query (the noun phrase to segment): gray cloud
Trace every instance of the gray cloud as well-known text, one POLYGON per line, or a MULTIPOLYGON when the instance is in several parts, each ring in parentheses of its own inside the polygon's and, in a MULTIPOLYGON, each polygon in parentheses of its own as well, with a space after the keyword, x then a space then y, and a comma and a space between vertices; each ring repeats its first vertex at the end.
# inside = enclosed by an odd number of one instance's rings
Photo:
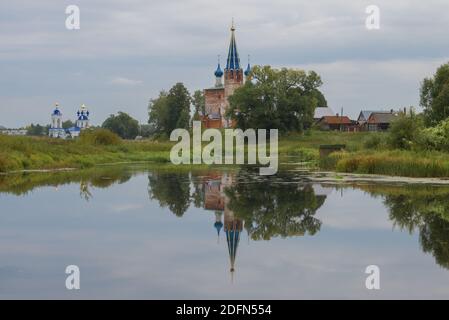
POLYGON ((0 81, 0 125, 18 126, 33 122, 48 122, 48 114, 54 101, 60 101, 67 115, 74 113, 81 102, 91 105, 94 122, 101 123, 106 116, 123 109, 144 122, 147 116, 146 108, 149 98, 178 81, 183 81, 191 91, 212 85, 217 54, 226 55, 231 17, 235 18, 237 29, 237 40, 242 62, 246 64, 246 55, 251 54, 253 64, 313 68, 322 75, 325 83, 323 90, 332 108, 339 109, 343 107, 352 116, 362 107, 383 108, 418 104, 418 86, 423 77, 431 75, 437 66, 447 60, 449 44, 445 39, 449 23, 449 3, 443 0, 421 1, 414 0, 376 1, 381 10, 381 30, 369 31, 365 28, 365 8, 371 1, 309 1, 287 0, 273 2, 267 0, 227 1, 226 6, 220 1, 201 0, 177 1, 112 0, 107 2, 80 0, 76 3, 81 8, 81 30, 71 31, 65 29, 65 7, 73 2, 44 0, 37 2, 21 0, 0 4, 0 68, 2 74, 0 81))
POLYGON ((110 82, 110 83, 118 85, 131 86, 138 85, 142 84, 142 81, 138 80, 135 80, 124 77, 116 76, 118 77, 113 77, 110 82))

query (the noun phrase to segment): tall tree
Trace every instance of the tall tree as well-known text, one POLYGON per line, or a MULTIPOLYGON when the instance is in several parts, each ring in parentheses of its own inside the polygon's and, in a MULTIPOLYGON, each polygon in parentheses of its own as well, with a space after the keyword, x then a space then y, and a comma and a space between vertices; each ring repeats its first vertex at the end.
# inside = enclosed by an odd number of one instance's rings
POLYGON ((140 130, 138 121, 134 119, 128 114, 120 111, 117 115, 111 115, 103 122, 102 127, 111 131, 115 133, 124 139, 134 139, 138 135, 140 130))
POLYGON ((205 114, 205 98, 202 90, 196 90, 193 95, 192 98, 192 103, 194 107, 194 111, 193 120, 199 120, 200 118, 200 114, 205 114))
POLYGON ((420 94, 420 103, 424 110, 426 124, 432 126, 449 117, 449 62, 439 67, 433 77, 424 79, 421 85, 420 94))
POLYGON ((149 114, 149 119, 148 124, 154 128, 154 133, 166 133, 167 131, 166 127, 168 122, 168 97, 167 99, 168 93, 165 91, 161 91, 158 98, 150 100, 148 108, 149 114))
POLYGON ((311 126, 313 119, 314 110, 318 105, 322 106, 327 104, 325 98, 318 89, 323 84, 318 74, 312 71, 307 73, 301 70, 285 69, 273 69, 269 66, 254 66, 251 72, 252 81, 247 81, 245 85, 236 90, 229 100, 230 106, 227 115, 236 120, 238 127, 243 129, 250 128, 255 128, 278 129, 282 132, 295 131, 300 131, 311 126))
POLYGON ((40 136, 48 134, 48 128, 39 124, 33 125, 35 124, 32 124, 26 128, 27 130, 27 135, 32 136, 40 136))
POLYGON ((168 93, 162 91, 157 99, 151 100, 149 104, 149 124, 153 125, 158 133, 164 133, 168 136, 174 129, 181 128, 188 129, 190 120, 190 107, 191 97, 186 87, 181 83, 177 83, 170 89, 168 93))

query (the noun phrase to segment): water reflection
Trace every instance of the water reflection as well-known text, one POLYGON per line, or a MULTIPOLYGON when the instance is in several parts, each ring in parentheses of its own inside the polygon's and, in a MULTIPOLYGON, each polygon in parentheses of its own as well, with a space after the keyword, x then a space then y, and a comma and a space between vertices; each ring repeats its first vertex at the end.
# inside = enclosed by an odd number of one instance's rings
POLYGON ((87 201, 92 198, 91 188, 97 188, 106 189, 117 183, 122 184, 130 180, 133 175, 137 174, 137 172, 120 167, 100 167, 100 168, 78 171, 42 172, 38 173, 32 172, 28 172, 5 175, 0 174, 0 193, 6 193, 21 196, 25 196, 31 191, 39 187, 50 186, 57 188, 64 185, 79 182, 80 186, 80 197, 87 201))
MULTIPOLYGON (((235 268, 235 262, 242 231, 244 228, 252 240, 269 240, 275 237, 292 237, 315 234, 320 231, 322 222, 314 216, 326 200, 326 195, 316 193, 317 186, 307 182, 305 178, 296 176, 291 173, 281 172, 275 177, 262 177, 244 169, 237 172, 209 172, 203 175, 193 175, 186 173, 152 173, 148 175, 150 199, 159 201, 160 206, 169 208, 171 212, 180 217, 185 213, 191 203, 195 206, 214 212, 214 226, 219 237, 222 228, 226 236, 229 255, 231 273, 235 268)), ((397 228, 412 233, 418 230, 422 250, 433 255, 439 265, 449 269, 449 188, 432 186, 400 186, 368 185, 351 185, 365 191, 374 197, 381 197, 389 212, 390 219, 397 228)), ((349 186, 340 187, 341 190, 349 186)))
POLYGON ((159 173, 153 172, 148 175, 149 183, 148 189, 150 199, 158 201, 160 206, 168 209, 179 218, 186 212, 190 203, 205 210, 214 212, 214 221, 213 225, 219 237, 222 228, 225 234, 228 249, 231 273, 235 271, 235 263, 242 232, 245 228, 249 237, 254 240, 269 240, 273 237, 284 237, 301 236, 307 233, 312 235, 319 231, 321 224, 314 216, 318 209, 325 201, 326 195, 316 195, 311 184, 304 184, 292 183, 287 174, 279 174, 274 182, 270 177, 263 178, 245 170, 237 172, 208 172, 204 174, 193 175, 185 173, 159 173))
POLYGON ((152 200, 157 200, 162 208, 168 207, 167 208, 178 217, 182 217, 190 205, 190 188, 189 173, 152 172, 148 175, 149 184, 148 188, 149 198, 152 200))
POLYGON ((389 217, 397 228, 413 233, 415 231, 419 231, 420 244, 424 252, 432 254, 438 264, 444 268, 449 269, 449 189, 446 187, 440 187, 418 186, 379 186, 363 187, 374 196, 382 196, 384 199, 384 204, 389 208, 389 217))
MULTIPOLYGON (((148 196, 151 202, 156 202, 161 208, 166 208, 177 217, 183 217, 189 209, 195 207, 210 213, 210 227, 214 229, 217 235, 217 242, 221 236, 227 240, 219 245, 226 246, 230 270, 232 274, 238 266, 238 258, 239 246, 244 234, 253 241, 270 240, 274 238, 289 238, 307 235, 312 236, 321 231, 323 223, 317 218, 317 214, 328 199, 325 193, 320 191, 322 185, 310 182, 304 174, 280 171, 275 177, 263 177, 247 169, 231 171, 214 171, 208 170, 186 171, 151 169, 144 169, 148 176, 148 196)), ((431 254, 439 265, 449 270, 449 187, 440 186, 357 184, 355 185, 327 185, 328 189, 353 189, 362 190, 371 197, 380 199, 388 211, 389 219, 396 230, 418 233, 422 251, 431 254)), ((26 196, 31 190, 45 186, 58 187, 65 184, 78 183, 81 199, 88 201, 95 197, 95 188, 105 189, 117 184, 127 183, 133 176, 142 173, 142 168, 116 167, 104 167, 86 171, 47 173, 29 173, 10 175, 0 175, 0 192, 21 196, 26 196)), ((345 202, 344 194, 340 201, 345 202)))

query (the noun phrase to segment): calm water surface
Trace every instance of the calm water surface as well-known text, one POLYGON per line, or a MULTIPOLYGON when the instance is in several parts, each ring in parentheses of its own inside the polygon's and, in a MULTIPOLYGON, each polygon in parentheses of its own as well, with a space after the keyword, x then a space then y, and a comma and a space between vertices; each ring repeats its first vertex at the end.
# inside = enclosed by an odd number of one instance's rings
POLYGON ((321 298, 449 298, 449 187, 375 184, 338 185, 311 183, 303 173, 282 170, 277 176, 264 178, 248 170, 224 170, 176 171, 160 168, 105 168, 81 172, 0 176, 0 298, 86 298, 235 299, 284 298, 288 299, 321 298), (372 291, 365 289, 365 268, 372 264, 380 266, 382 290, 372 291), (81 290, 68 291, 65 287, 65 267, 73 264, 79 266, 81 273, 81 290))

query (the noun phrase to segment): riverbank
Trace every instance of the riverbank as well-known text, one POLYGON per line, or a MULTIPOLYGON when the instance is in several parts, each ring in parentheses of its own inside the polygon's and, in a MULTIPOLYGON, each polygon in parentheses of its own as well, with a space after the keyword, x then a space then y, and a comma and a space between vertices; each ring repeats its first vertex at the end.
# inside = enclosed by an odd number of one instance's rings
POLYGON ((170 151, 172 144, 165 142, 143 141, 121 141, 111 144, 92 143, 91 141, 50 139, 45 137, 21 137, 0 135, 0 172, 8 172, 22 170, 38 170, 68 168, 82 169, 92 167, 100 164, 124 162, 136 162, 140 161, 151 162, 168 162, 170 151))
POLYGON ((280 154, 298 154, 305 160, 309 160, 312 166, 316 169, 344 173, 371 174, 389 176, 395 176, 421 178, 449 178, 449 154, 445 152, 420 150, 403 150, 390 148, 386 142, 388 138, 388 133, 379 133, 365 132, 351 133, 312 131, 302 137, 294 136, 283 138, 280 142, 280 154), (328 156, 320 158, 319 153, 319 145, 345 144, 344 151, 332 153, 328 156))
MULTIPOLYGON (((429 151, 390 150, 383 144, 373 144, 373 141, 384 141, 388 134, 367 132, 353 133, 311 131, 303 135, 295 134, 281 137, 279 141, 279 164, 301 165, 310 169, 349 173, 426 178, 442 178, 449 177, 449 154, 443 152, 429 151), (342 152, 335 152, 324 158, 320 158, 319 151, 319 146, 325 144, 344 144, 347 148, 342 152)), ((72 141, 46 138, 0 136, 0 173, 15 171, 32 170, 48 170, 69 168, 74 169, 84 169, 99 165, 121 163, 141 162, 150 163, 170 163, 170 151, 174 143, 169 141, 126 141, 122 140, 108 144, 95 143, 90 139, 72 141)))

